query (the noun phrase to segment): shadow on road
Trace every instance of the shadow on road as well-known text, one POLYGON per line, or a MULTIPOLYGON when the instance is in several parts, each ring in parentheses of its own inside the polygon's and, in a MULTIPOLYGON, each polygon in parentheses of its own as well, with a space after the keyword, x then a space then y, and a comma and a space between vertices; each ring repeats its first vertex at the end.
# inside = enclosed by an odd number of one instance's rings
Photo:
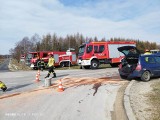
POLYGON ((21 88, 28 86, 34 83, 30 83, 28 84, 20 85, 12 87, 7 89, 6 91, 10 91, 21 88))
POLYGON ((60 77, 68 76, 70 74, 66 74, 62 75, 58 75, 57 78, 60 77))
POLYGON ((0 70, 0 72, 11 72, 13 71, 7 70, 0 70))

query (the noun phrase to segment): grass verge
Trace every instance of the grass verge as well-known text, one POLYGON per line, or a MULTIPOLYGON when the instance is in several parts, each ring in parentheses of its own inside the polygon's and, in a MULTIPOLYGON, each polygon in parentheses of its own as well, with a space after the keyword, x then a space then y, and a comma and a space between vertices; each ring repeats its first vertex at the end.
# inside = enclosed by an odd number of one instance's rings
MULTIPOLYGON (((31 68, 30 67, 25 65, 25 63, 21 62, 16 61, 18 60, 12 59, 11 58, 10 64, 11 62, 10 69, 11 71, 20 70, 31 70, 31 68)), ((74 69, 80 69, 80 66, 76 65, 68 67, 56 67, 56 70, 61 70, 74 69)), ((101 64, 98 69, 100 69, 111 68, 110 64, 101 64)))
POLYGON ((0 65, 6 60, 4 59, 0 59, 0 65))
POLYGON ((22 62, 18 62, 18 61, 14 59, 11 59, 9 68, 11 71, 22 70, 31 70, 31 68, 30 67, 25 65, 26 64, 22 62))

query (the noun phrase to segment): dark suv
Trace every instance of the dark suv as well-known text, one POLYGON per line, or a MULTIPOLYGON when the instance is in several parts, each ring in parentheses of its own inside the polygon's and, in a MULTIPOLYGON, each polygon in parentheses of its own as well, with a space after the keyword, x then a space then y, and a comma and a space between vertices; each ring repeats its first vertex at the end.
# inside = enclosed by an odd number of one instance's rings
POLYGON ((151 77, 159 77, 160 75, 160 54, 142 55, 139 52, 136 48, 135 46, 123 46, 118 48, 118 51, 122 52, 125 56, 121 61, 121 64, 119 66, 119 73, 122 79, 123 78, 131 79, 135 78, 139 78, 144 81, 149 81, 151 77))

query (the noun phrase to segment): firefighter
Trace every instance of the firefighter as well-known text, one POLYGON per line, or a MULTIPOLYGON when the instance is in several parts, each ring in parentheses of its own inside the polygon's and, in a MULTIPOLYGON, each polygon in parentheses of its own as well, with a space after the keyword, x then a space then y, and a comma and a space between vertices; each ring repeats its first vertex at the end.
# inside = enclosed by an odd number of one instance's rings
POLYGON ((41 60, 39 56, 35 56, 37 57, 36 64, 36 65, 39 71, 41 68, 41 60))
POLYGON ((41 65, 40 69, 43 71, 44 68, 45 70, 45 64, 43 59, 41 59, 40 65, 41 65))
POLYGON ((55 61, 52 54, 49 54, 49 57, 48 64, 47 64, 49 68, 47 76, 45 78, 49 77, 51 73, 53 73, 53 77, 51 78, 55 78, 56 76, 56 74, 54 70, 54 65, 55 61))
POLYGON ((1 81, 0 82, 0 88, 1 88, 4 93, 7 89, 6 85, 1 81))
MULTIPOLYGON (((149 51, 151 50, 146 49, 144 55, 148 55, 153 54, 149 51)), ((145 57, 145 61, 148 62, 148 57, 145 57)))
POLYGON ((147 55, 151 54, 150 50, 146 49, 144 54, 147 55))
POLYGON ((45 66, 44 60, 41 58, 42 59, 38 58, 36 62, 38 69, 39 70, 43 71, 43 70, 45 66))

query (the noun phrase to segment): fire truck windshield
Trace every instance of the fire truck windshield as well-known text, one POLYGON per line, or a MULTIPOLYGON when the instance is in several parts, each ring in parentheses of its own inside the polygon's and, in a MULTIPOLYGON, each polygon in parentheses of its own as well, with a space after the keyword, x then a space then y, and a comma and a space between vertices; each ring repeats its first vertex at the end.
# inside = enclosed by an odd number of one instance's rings
POLYGON ((86 45, 81 45, 79 48, 79 55, 84 55, 82 54, 86 51, 85 50, 86 45))
POLYGON ((27 54, 26 58, 31 59, 32 58, 32 54, 27 54))
POLYGON ((33 58, 37 58, 38 57, 37 53, 32 53, 31 56, 33 58))
POLYGON ((26 57, 26 61, 25 59, 26 65, 30 65, 30 62, 32 58, 32 54, 30 54, 28 53, 26 57))

